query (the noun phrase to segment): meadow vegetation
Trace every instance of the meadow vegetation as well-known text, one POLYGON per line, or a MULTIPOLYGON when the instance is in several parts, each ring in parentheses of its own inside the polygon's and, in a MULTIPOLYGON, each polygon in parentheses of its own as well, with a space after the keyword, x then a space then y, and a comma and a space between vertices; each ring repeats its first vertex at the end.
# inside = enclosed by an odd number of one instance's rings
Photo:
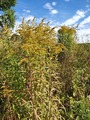
POLYGON ((16 33, 13 33, 12 30, 5 26, 0 30, 0 120, 90 120, 90 44, 77 44, 76 41, 77 37, 75 28, 64 26, 61 27, 58 32, 58 36, 54 29, 56 28, 51 28, 49 24, 44 22, 44 19, 38 24, 34 20, 25 22, 23 18, 22 23, 18 28, 16 33))

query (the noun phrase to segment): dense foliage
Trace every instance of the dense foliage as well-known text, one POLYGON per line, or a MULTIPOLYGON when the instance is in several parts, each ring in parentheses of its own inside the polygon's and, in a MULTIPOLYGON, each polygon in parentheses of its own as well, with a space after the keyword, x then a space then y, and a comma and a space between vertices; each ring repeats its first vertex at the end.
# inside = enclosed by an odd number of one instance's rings
POLYGON ((16 2, 16 0, 0 0, 0 10, 6 10, 11 8, 11 6, 15 6, 16 2))
POLYGON ((16 5, 16 0, 0 0, 0 11, 2 11, 2 14, 0 16, 0 28, 1 28, 5 25, 7 24, 8 27, 13 28, 14 26, 15 21, 15 17, 14 10, 11 8, 16 5))
POLYGON ((43 23, 43 21, 38 25, 36 25, 32 20, 30 27, 27 22, 25 25, 24 21, 23 21, 21 26, 17 33, 20 35, 11 35, 8 30, 7 28, 4 28, 2 32, 1 31, 2 37, 0 38, 1 43, 0 52, 1 50, 0 57, 1 55, 0 62, 1 62, 0 66, 1 74, 1 78, 0 83, 1 91, 0 93, 1 97, 0 102, 1 100, 1 105, 0 105, 2 110, 0 115, 2 119, 10 119, 8 120, 17 119, 31 119, 35 120, 39 119, 43 120, 44 119, 58 119, 61 117, 60 113, 58 109, 60 103, 61 104, 59 99, 59 95, 55 96, 53 94, 53 89, 55 89, 59 92, 59 81, 57 73, 58 66, 57 61, 57 55, 61 50, 62 52, 63 45, 55 43, 56 39, 54 29, 50 28, 48 25, 43 23), (18 36, 18 40, 12 39, 18 36), (57 86, 58 83, 58 88, 57 86))
POLYGON ((52 29, 46 22, 45 24, 43 19, 40 24, 36 24, 34 20, 33 21, 29 21, 25 23, 23 19, 22 23, 18 29, 16 34, 13 34, 5 25, 0 32, 0 120, 90 120, 90 89, 89 91, 90 83, 90 44, 83 44, 77 45, 75 42, 76 35, 75 28, 63 27, 60 29, 58 34, 63 33, 63 35, 61 40, 60 35, 57 41, 56 34, 53 27, 52 29), (65 37, 67 33, 68 38, 64 37, 64 32, 65 32, 65 37), (62 28, 65 28, 62 33, 62 28), (62 39, 66 41, 63 42, 62 39))
POLYGON ((90 89, 89 91, 90 83, 90 48, 90 44, 76 44, 75 40, 76 38, 76 33, 75 28, 68 27, 66 26, 62 26, 58 32, 58 41, 64 44, 67 49, 63 52, 60 53, 58 57, 60 64, 60 79, 62 83, 62 91, 61 96, 60 96, 62 101, 64 105, 66 110, 65 119, 66 120, 89 120, 90 118, 90 89))

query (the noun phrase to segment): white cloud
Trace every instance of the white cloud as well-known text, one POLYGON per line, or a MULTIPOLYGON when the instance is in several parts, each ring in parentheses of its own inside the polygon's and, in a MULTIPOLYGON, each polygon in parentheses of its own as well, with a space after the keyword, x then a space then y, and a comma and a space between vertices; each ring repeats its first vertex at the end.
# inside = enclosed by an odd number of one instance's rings
POLYGON ((30 15, 29 15, 25 17, 25 21, 32 20, 34 19, 34 16, 30 15))
POLYGON ((80 23, 80 27, 84 27, 86 24, 90 23, 90 16, 86 18, 80 23))
POLYGON ((82 29, 78 30, 78 34, 81 35, 86 34, 90 34, 90 28, 86 29, 82 29))
POLYGON ((85 15, 86 11, 79 10, 75 12, 77 13, 71 18, 70 18, 63 23, 61 24, 64 25, 72 25, 79 21, 81 18, 85 17, 85 15))
MULTIPOLYGON (((77 42, 79 43, 86 42, 90 42, 90 16, 89 16, 83 20, 80 24, 77 31, 77 35, 78 37, 77 42), (88 29, 87 26, 86 25, 88 25, 88 29)), ((71 25, 75 26, 75 23, 77 25, 79 20, 85 17, 86 13, 90 10, 85 11, 80 10, 76 11, 76 14, 71 18, 67 20, 63 23, 60 25, 71 25)))
POLYGON ((15 23, 13 31, 13 33, 16 33, 16 31, 21 23, 21 21, 17 20, 15 23))
POLYGON ((52 6, 56 6, 57 3, 56 2, 52 2, 52 6))
POLYGON ((51 15, 52 13, 53 15, 58 13, 59 12, 55 9, 54 8, 53 6, 57 5, 56 4, 56 2, 51 2, 53 3, 46 3, 44 6, 44 8, 49 10, 51 15))
POLYGON ((50 3, 46 3, 44 6, 45 10, 46 9, 52 10, 53 8, 51 4, 50 3))
POLYGON ((87 43, 85 42, 90 43, 90 28, 86 29, 81 29, 77 31, 77 36, 78 38, 77 42, 80 43, 87 43))
POLYGON ((86 12, 81 10, 79 10, 75 13, 78 15, 82 17, 84 17, 86 12))
POLYGON ((55 9, 51 10, 50 14, 57 14, 59 12, 55 9))

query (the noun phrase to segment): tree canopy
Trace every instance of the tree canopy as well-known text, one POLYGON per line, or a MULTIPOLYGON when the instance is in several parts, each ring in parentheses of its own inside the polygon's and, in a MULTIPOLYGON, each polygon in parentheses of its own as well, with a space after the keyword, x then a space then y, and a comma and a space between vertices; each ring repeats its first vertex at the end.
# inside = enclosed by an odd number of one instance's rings
POLYGON ((15 6, 16 2, 16 0, 0 0, 0 11, 2 11, 3 12, 0 17, 0 25, 1 29, 5 24, 9 27, 12 28, 14 27, 15 20, 15 16, 14 13, 15 13, 13 9, 11 7, 15 6))
POLYGON ((0 0, 0 10, 2 10, 2 11, 10 9, 11 7, 16 5, 16 0, 0 0))

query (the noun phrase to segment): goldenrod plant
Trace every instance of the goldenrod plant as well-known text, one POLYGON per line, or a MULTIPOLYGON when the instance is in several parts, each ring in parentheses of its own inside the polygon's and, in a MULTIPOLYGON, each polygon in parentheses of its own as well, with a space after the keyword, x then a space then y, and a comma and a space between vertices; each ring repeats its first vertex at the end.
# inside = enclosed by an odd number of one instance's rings
POLYGON ((61 113, 61 112, 65 112, 64 107, 61 102, 59 98, 60 85, 58 73, 58 65, 57 56, 62 50, 64 46, 61 44, 57 44, 56 39, 56 34, 53 27, 52 29, 46 22, 45 24, 43 19, 40 24, 36 24, 34 20, 33 21, 29 21, 25 23, 23 18, 22 23, 17 31, 17 35, 11 35, 11 34, 7 27, 4 27, 0 34, 2 34, 0 38, 0 57, 1 55, 0 62, 1 62, 0 67, 0 74, 1 78, 0 83, 0 105, 1 109, 0 114, 0 119, 5 120, 5 119, 10 120, 14 120, 12 119, 19 120, 50 120, 62 120, 64 119, 61 113), (16 36, 19 38, 15 40, 16 36))

